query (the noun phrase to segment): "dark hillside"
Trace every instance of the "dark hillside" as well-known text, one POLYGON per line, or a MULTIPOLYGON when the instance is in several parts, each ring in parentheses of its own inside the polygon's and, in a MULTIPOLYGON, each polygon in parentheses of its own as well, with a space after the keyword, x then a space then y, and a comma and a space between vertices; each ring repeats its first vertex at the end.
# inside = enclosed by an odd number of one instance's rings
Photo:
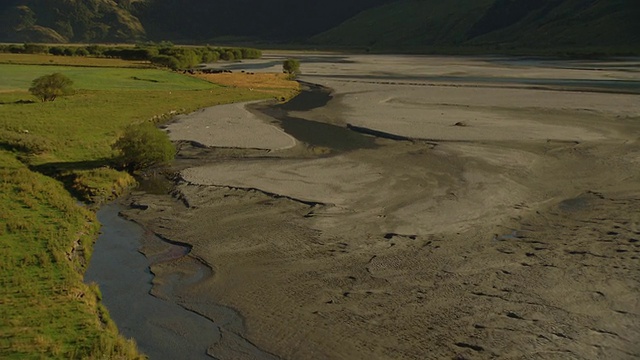
POLYGON ((434 0, 403 0, 365 11, 333 29, 312 38, 312 43, 370 48, 374 50, 445 51, 470 49, 479 52, 512 50, 570 52, 640 53, 640 1, 633 0, 459 0, 446 2, 434 0))
POLYGON ((550 54, 565 53, 640 54, 640 0, 337 0, 273 0, 269 1, 257 0, 7 0, 0 2, 0 41, 25 42, 134 42, 142 40, 160 41, 165 40, 181 43, 249 42, 279 44, 297 44, 326 48, 347 47, 386 52, 512 52, 550 54))
MULTIPOLYGON (((626 48, 640 50, 640 1, 628 0, 545 0, 540 8, 531 12, 519 21, 509 26, 472 38, 471 42, 477 44, 507 44, 514 46, 534 48, 541 47, 559 47, 614 48, 626 48)), ((528 2, 523 0, 517 2, 528 2)))
POLYGON ((140 21, 125 8, 129 1, 100 0, 84 0, 80 1, 60 0, 5 0, 0 8, 0 39, 4 41, 27 42, 82 42, 133 41, 145 38, 145 31, 140 21))
POLYGON ((203 40, 223 36, 245 37, 254 39, 288 41, 301 40, 318 33, 328 30, 364 10, 394 0, 358 0, 340 1, 336 0, 314 1, 284 0, 259 1, 253 0, 193 0, 188 2, 177 0, 151 0, 138 4, 135 12, 142 21, 151 37, 157 39, 169 38, 203 40))

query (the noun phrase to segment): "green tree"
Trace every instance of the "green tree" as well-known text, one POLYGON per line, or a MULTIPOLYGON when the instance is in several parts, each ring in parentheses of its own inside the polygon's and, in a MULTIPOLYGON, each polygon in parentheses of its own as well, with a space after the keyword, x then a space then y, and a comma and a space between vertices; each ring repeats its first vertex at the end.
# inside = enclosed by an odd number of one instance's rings
POLYGON ((286 59, 283 63, 283 72, 294 76, 299 74, 300 72, 300 64, 299 60, 290 58, 286 59))
POLYGON ((114 143, 113 148, 119 152, 122 165, 126 168, 133 170, 137 170, 156 165, 160 165, 168 163, 174 158, 176 151, 175 147, 168 137, 166 133, 158 129, 153 125, 149 123, 133 124, 126 128, 122 136, 114 143))
POLYGON ((53 73, 55 74, 45 75, 33 80, 32 85, 29 89, 29 92, 44 102, 49 101, 54 101, 59 96, 69 95, 73 93, 72 84, 73 86, 73 81, 66 76, 60 73, 53 73))

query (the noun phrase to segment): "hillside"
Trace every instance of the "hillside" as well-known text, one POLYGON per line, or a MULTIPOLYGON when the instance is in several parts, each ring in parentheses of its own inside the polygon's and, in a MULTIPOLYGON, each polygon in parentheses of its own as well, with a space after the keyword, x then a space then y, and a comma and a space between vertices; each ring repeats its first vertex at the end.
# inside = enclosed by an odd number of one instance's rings
POLYGON ((491 50, 520 49, 607 49, 640 52, 640 2, 633 0, 540 0, 536 1, 522 0, 461 0, 446 2, 435 0, 402 0, 362 12, 335 28, 311 38, 310 43, 367 48, 374 50, 410 50, 425 51, 458 47, 482 51, 491 50))
POLYGON ((72 0, 7 0, 0 3, 0 40, 14 42, 51 42, 55 43, 72 42, 128 42, 145 39, 145 30, 141 23, 129 10, 131 4, 131 0, 84 0, 80 1, 72 0))
POLYGON ((274 0, 269 1, 253 0, 190 0, 187 7, 183 0, 148 0, 134 4, 134 13, 141 19, 151 38, 158 39, 175 39, 187 41, 204 41, 218 37, 231 37, 262 41, 281 42, 299 41, 321 32, 329 30, 364 10, 397 0, 328 0, 320 1, 274 0))
POLYGON ((142 40, 168 40, 180 43, 248 42, 270 44, 294 44, 326 48, 345 47, 378 51, 443 52, 553 52, 592 51, 613 54, 640 53, 640 1, 634 0, 404 0, 331 0, 302 2, 295 0, 258 1, 254 0, 10 0, 0 3, 0 41, 23 42, 134 42, 142 40))

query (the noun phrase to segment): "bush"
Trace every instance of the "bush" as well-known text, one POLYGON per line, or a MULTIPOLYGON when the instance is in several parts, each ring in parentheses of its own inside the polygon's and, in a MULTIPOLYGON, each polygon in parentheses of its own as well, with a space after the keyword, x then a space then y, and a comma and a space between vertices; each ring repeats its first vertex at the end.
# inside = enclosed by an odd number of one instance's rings
POLYGON ((180 68, 180 62, 175 57, 166 55, 157 55, 159 56, 155 56, 150 60, 153 64, 161 66, 167 67, 173 70, 176 70, 180 68))
POLYGON ((220 56, 221 59, 227 61, 233 61, 235 60, 235 56, 233 52, 229 50, 223 52, 220 56))
POLYGON ((87 49, 83 47, 78 47, 75 53, 77 56, 81 56, 85 57, 90 55, 90 53, 87 49))
POLYGON ((24 52, 27 54, 45 54, 49 52, 49 48, 45 45, 28 43, 24 43, 24 52))
POLYGON ((162 132, 150 123, 143 123, 129 126, 125 130, 122 136, 116 142, 113 146, 114 149, 120 152, 120 158, 122 166, 134 171, 152 166, 165 164, 171 161, 175 157, 176 150, 173 144, 169 139, 166 133, 162 132))
POLYGON ((37 97, 42 101, 53 101, 59 96, 68 95, 74 93, 72 88, 73 82, 68 77, 60 73, 53 73, 55 74, 45 75, 33 80, 32 85, 29 89, 29 92, 33 95, 37 97))
POLYGON ((294 75, 294 76, 300 73, 300 64, 299 60, 290 58, 283 62, 283 72, 287 74, 294 75))

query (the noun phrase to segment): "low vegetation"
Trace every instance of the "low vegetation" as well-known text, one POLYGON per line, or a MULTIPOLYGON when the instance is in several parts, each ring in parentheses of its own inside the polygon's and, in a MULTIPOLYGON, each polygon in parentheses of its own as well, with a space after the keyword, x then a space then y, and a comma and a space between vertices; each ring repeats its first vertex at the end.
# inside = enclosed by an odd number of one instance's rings
POLYGON ((283 72, 290 75, 294 77, 300 73, 300 61, 296 59, 290 58, 283 61, 283 72))
MULTIPOLYGON (((0 154, 0 247, 0 283, 2 302, 0 309, 0 359, 133 359, 141 357, 134 343, 121 337, 100 300, 100 293, 96 286, 83 284, 82 275, 91 255, 92 244, 99 229, 95 214, 78 199, 90 205, 109 200, 122 193, 136 181, 130 175, 117 169, 118 152, 111 147, 131 124, 157 123, 179 113, 217 104, 270 97, 273 93, 254 91, 247 87, 223 86, 185 75, 154 69, 87 67, 93 64, 91 58, 80 58, 88 61, 73 67, 43 65, 0 65, 0 154), (33 78, 57 71, 74 81, 76 92, 53 102, 36 102, 27 90, 33 78)), ((291 95, 287 89, 278 94, 291 95)))
POLYGON ((118 162, 125 168, 133 170, 138 170, 154 166, 167 164, 174 158, 176 151, 175 147, 168 137, 166 133, 159 131, 152 123, 142 123, 129 125, 119 139, 114 143, 113 148, 119 152, 118 162))
POLYGON ((29 89, 30 93, 38 98, 43 102, 50 101, 54 101, 57 97, 73 94, 73 81, 61 73, 53 73, 53 74, 41 76, 33 80, 32 85, 29 89))
MULTIPOLYGON (((0 45, 0 53, 11 54, 18 54, 51 55, 57 57, 84 57, 108 59, 119 59, 129 61, 145 62, 157 66, 169 68, 173 70, 184 69, 189 69, 201 63, 212 63, 220 60, 229 61, 260 58, 262 54, 260 50, 251 48, 238 48, 203 46, 198 47, 194 46, 176 46, 169 42, 154 43, 150 42, 131 46, 114 46, 92 45, 85 46, 77 45, 50 45, 28 43, 0 45)), ((55 63, 54 59, 49 58, 50 62, 55 63)))

